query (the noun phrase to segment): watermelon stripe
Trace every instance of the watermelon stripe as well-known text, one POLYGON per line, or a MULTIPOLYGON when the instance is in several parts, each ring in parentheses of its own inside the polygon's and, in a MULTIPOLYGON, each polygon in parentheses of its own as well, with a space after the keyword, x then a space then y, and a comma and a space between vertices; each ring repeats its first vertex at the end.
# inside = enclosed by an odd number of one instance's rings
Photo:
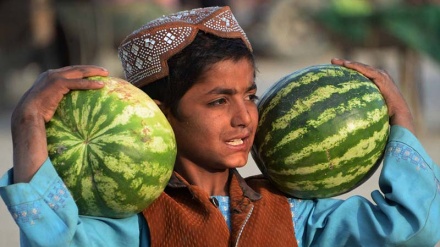
MULTIPOLYGON (((276 109, 279 111, 275 112, 266 109, 264 105, 260 107, 265 110, 259 113, 263 115, 268 116, 272 119, 276 119, 273 123, 265 122, 263 118, 259 121, 259 129, 262 131, 266 131, 271 133, 271 135, 266 135, 264 140, 261 145, 264 146, 272 139, 278 140, 280 137, 277 136, 277 129, 283 136, 285 133, 284 128, 294 128, 297 126, 291 126, 292 121, 293 122, 301 124, 306 124, 301 121, 311 121, 327 114, 341 114, 345 111, 349 111, 357 107, 365 107, 365 104, 371 104, 374 100, 383 102, 383 98, 372 83, 346 83, 342 89, 335 88, 334 86, 325 88, 333 93, 323 93, 318 90, 310 96, 302 100, 295 100, 296 96, 299 92, 292 92, 290 96, 284 99, 285 104, 291 105, 290 109, 276 109), (329 110, 327 105, 333 105, 332 101, 336 94, 340 97, 344 97, 344 94, 356 94, 366 90, 372 91, 372 93, 366 96, 361 100, 356 98, 349 101, 348 106, 343 104, 329 110), (321 113, 324 109, 328 109, 327 112, 323 115, 321 113), (271 128, 266 128, 271 125, 271 128)), ((307 130, 296 129, 300 135, 302 133, 307 130)), ((282 105, 282 102, 275 102, 282 105)), ((320 80, 318 83, 323 84, 320 80)), ((329 118, 332 116, 326 116, 329 118)))
MULTIPOLYGON (((281 112, 280 108, 272 109, 266 109, 264 105, 260 107, 260 113, 262 116, 282 114, 283 118, 275 120, 278 122, 289 122, 293 116, 308 112, 311 108, 311 106, 319 102, 330 99, 336 95, 340 95, 350 93, 351 94, 360 93, 366 90, 372 92, 377 93, 374 85, 366 83, 358 83, 353 82, 349 83, 344 83, 342 88, 335 87, 334 85, 325 86, 324 90, 328 90, 331 92, 322 92, 323 88, 316 88, 315 84, 313 88, 300 88, 296 91, 292 91, 289 96, 285 96, 281 101, 277 101, 274 99, 269 102, 272 104, 282 104, 283 102, 290 103, 289 108, 285 109, 285 112, 281 112), (302 91, 312 91, 311 95, 304 98, 305 99, 296 97, 302 91), (261 110, 262 107, 265 110, 261 110)), ((277 128, 282 128, 287 126, 282 124, 277 128)), ((259 118, 263 124, 264 122, 264 117, 259 118)), ((323 82, 318 81, 322 87, 323 82)))
MULTIPOLYGON (((279 176, 287 176, 293 175, 295 176, 290 178, 296 181, 305 180, 309 179, 304 176, 310 174, 315 174, 318 172, 322 171, 326 172, 330 169, 338 169, 338 165, 344 169, 345 169, 344 165, 358 157, 360 161, 363 161, 364 153, 357 152, 362 149, 364 152, 373 153, 375 157, 371 157, 364 162, 368 164, 375 159, 380 157, 381 153, 376 151, 378 147, 382 148, 380 141, 381 140, 386 137, 387 130, 387 126, 383 126, 384 130, 377 133, 369 138, 360 140, 353 148, 347 149, 345 153, 340 157, 332 157, 324 162, 315 165, 311 167, 306 165, 304 166, 299 166, 293 170, 291 167, 292 162, 298 161, 294 159, 289 160, 290 157, 285 160, 284 167, 289 167, 289 169, 286 168, 282 169, 268 169, 269 173, 279 176), (329 168, 328 162, 332 162, 333 166, 329 168)), ((356 169, 360 169, 362 164, 356 165, 356 169)), ((325 149, 320 152, 326 153, 325 149)))
MULTIPOLYGON (((313 153, 321 151, 328 150, 340 145, 342 141, 350 137, 353 132, 353 128, 365 130, 372 122, 368 120, 357 120, 353 121, 351 125, 345 128, 339 129, 337 135, 330 136, 321 142, 317 143, 310 144, 306 147, 298 152, 290 155, 285 159, 286 164, 292 163, 297 161, 303 157, 307 155, 313 155, 313 153)), ((375 140, 385 137, 379 133, 374 136, 374 135, 369 139, 362 139, 358 141, 363 144, 361 146, 372 146, 375 140)), ((378 122, 383 119, 379 116, 377 119, 373 119, 373 122, 378 122)), ((382 127, 388 129, 387 124, 382 127)), ((267 155, 269 156, 273 154, 267 155)), ((273 148, 276 149, 277 147, 273 148)))
MULTIPOLYGON (((295 155, 300 156, 300 152, 310 151, 314 151, 316 146, 320 150, 336 150, 335 148, 339 146, 343 147, 355 145, 358 139, 369 138, 368 134, 364 137, 365 133, 369 133, 377 129, 382 129, 387 122, 387 117, 379 119, 381 121, 375 121, 351 120, 351 122, 348 126, 340 127, 337 123, 329 122, 328 124, 320 126, 320 129, 326 129, 323 131, 319 131, 310 128, 309 131, 313 133, 313 138, 310 138, 310 134, 305 135, 298 139, 290 142, 279 148, 278 152, 283 154, 283 157, 292 155, 291 147, 295 146, 295 155), (356 136, 359 138, 348 138, 351 136, 356 136), (360 128, 358 129, 352 129, 354 128, 360 128)), ((266 155, 268 157, 274 157, 274 155, 270 156, 266 155)))
MULTIPOLYGON (((348 93, 352 90, 362 87, 366 83, 345 83, 340 87, 328 86, 324 86, 320 87, 314 91, 311 95, 296 103, 292 109, 288 112, 286 112, 283 116, 279 118, 272 124, 273 130, 282 129, 286 128, 294 116, 300 115, 301 113, 309 111, 312 105, 316 104, 330 98, 335 94, 344 94, 348 93)), ((356 98, 351 100, 356 101, 351 104, 359 103, 361 99, 356 98)))
POLYGON ((354 166, 347 170, 343 169, 331 173, 324 170, 320 172, 315 173, 315 175, 309 177, 308 181, 306 176, 280 177, 274 175, 273 178, 278 181, 296 181, 292 183, 287 182, 283 183, 278 183, 281 188, 289 188, 289 190, 295 190, 300 191, 305 194, 312 193, 314 194, 321 193, 323 194, 315 195, 315 198, 325 194, 339 194, 354 188, 367 178, 364 174, 372 174, 380 163, 381 162, 373 163, 382 157, 378 154, 363 162, 368 165, 360 166, 354 166), (310 177, 316 178, 316 176, 321 176, 326 178, 317 182, 310 179, 310 177), (367 164, 371 164, 371 162, 374 164, 373 169, 367 164), (302 178, 301 181, 298 177, 302 178))
MULTIPOLYGON (((306 125, 296 129, 286 135, 276 144, 272 143, 268 143, 270 140, 270 136, 274 136, 277 134, 275 129, 272 129, 272 135, 266 135, 268 136, 261 145, 261 147, 270 146, 272 147, 270 152, 267 152, 267 156, 270 156, 279 149, 279 147, 298 139, 305 135, 311 129, 315 129, 326 123, 345 112, 350 112, 357 108, 364 106, 366 101, 363 99, 361 100, 357 98, 350 100, 347 102, 333 108, 327 109, 314 119, 311 119, 307 121, 306 125)), ((353 129, 362 128, 364 129, 370 125, 382 120, 383 113, 388 111, 386 107, 382 107, 381 109, 377 109, 371 112, 369 112, 367 117, 365 120, 353 121, 351 126, 344 130, 344 129, 339 132, 340 137, 334 137, 334 139, 339 140, 347 136, 353 129)), ((375 97, 379 99, 377 95, 372 94, 366 96, 370 98, 375 97)), ((279 135, 283 135, 284 131, 279 131, 279 135)), ((279 138, 272 138, 276 140, 279 138)), ((332 141, 331 139, 328 141, 332 141)))
MULTIPOLYGON (((328 79, 332 77, 337 79, 346 74, 346 70, 338 68, 330 70, 328 69, 316 70, 313 68, 302 70, 285 77, 271 87, 264 95, 273 95, 273 97, 262 98, 260 102, 260 109, 264 109, 264 111, 260 113, 260 120, 264 122, 267 114, 275 108, 279 107, 281 102, 287 97, 294 95, 298 92, 304 91, 312 93, 322 85, 332 85, 332 80, 328 79), (295 83, 291 83, 293 77, 295 79, 295 83), (270 102, 266 102, 266 100, 270 100, 270 102)), ((359 82, 360 74, 349 72, 352 79, 351 81, 359 82)), ((358 83, 352 83, 355 85, 358 83)))

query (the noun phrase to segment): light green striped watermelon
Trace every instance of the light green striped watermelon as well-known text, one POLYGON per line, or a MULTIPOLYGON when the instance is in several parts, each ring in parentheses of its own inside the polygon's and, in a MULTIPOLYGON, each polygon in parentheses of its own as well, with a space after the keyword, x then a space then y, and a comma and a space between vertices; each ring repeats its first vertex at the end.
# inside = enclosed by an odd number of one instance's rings
POLYGON ((306 199, 331 197, 345 193, 355 188, 367 180, 374 172, 381 162, 389 132, 389 119, 387 106, 379 90, 374 83, 356 71, 341 66, 324 64, 308 67, 297 71, 276 82, 268 91, 264 93, 258 105, 260 119, 252 151, 252 155, 257 165, 265 176, 269 178, 282 192, 294 197, 306 199))
POLYGON ((46 126, 49 155, 58 173, 70 191, 78 206, 80 215, 99 216, 114 218, 122 218, 138 213, 150 205, 163 191, 172 173, 176 154, 176 145, 174 133, 166 118, 152 99, 139 89, 122 79, 111 77, 93 77, 89 79, 103 81, 106 85, 100 90, 71 91, 64 97, 52 119, 46 126))

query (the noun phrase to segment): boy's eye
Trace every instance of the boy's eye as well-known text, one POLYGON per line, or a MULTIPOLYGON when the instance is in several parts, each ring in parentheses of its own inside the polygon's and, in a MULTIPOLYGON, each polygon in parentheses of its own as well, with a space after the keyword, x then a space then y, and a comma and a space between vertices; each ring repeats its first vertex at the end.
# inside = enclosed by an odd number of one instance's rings
POLYGON ((253 94, 248 96, 249 100, 255 102, 256 103, 259 99, 259 97, 257 95, 253 94))
POLYGON ((213 106, 217 105, 221 105, 226 103, 226 99, 222 98, 220 99, 218 99, 209 103, 209 105, 213 106))

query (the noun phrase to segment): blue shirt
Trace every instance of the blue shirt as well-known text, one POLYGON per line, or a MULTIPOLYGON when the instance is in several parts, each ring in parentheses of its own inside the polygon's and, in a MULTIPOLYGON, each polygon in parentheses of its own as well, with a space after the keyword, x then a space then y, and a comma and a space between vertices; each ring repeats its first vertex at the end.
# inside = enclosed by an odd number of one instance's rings
MULTIPOLYGON (((303 200, 288 198, 291 208, 296 237, 300 246, 434 246, 440 238, 440 172, 439 168, 426 153, 417 139, 407 130, 398 126, 392 126, 379 181, 380 191, 372 191, 373 202, 359 196, 354 196, 344 200, 333 199, 303 200)), ((48 158, 29 183, 12 184, 12 171, 8 171, 0 180, 0 193, 12 216, 19 227, 22 246, 149 246, 149 234, 145 219, 140 214, 124 219, 114 219, 80 216, 75 203, 48 158)), ((227 197, 221 202, 226 221, 229 213, 227 209, 228 201, 227 197)))

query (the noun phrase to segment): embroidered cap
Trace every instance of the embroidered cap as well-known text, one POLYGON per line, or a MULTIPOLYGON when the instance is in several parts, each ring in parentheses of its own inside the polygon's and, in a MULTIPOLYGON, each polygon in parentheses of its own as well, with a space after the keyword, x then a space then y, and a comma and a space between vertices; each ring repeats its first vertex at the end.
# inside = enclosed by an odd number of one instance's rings
POLYGON ((238 23, 228 6, 223 7, 216 7, 200 8, 191 10, 183 11, 156 19, 148 23, 125 38, 120 45, 118 50, 126 78, 129 82, 138 87, 144 86, 156 80, 167 76, 169 72, 167 62, 168 59, 183 49, 193 41, 199 30, 224 38, 241 38, 249 49, 252 51, 251 45, 245 33, 238 23))

